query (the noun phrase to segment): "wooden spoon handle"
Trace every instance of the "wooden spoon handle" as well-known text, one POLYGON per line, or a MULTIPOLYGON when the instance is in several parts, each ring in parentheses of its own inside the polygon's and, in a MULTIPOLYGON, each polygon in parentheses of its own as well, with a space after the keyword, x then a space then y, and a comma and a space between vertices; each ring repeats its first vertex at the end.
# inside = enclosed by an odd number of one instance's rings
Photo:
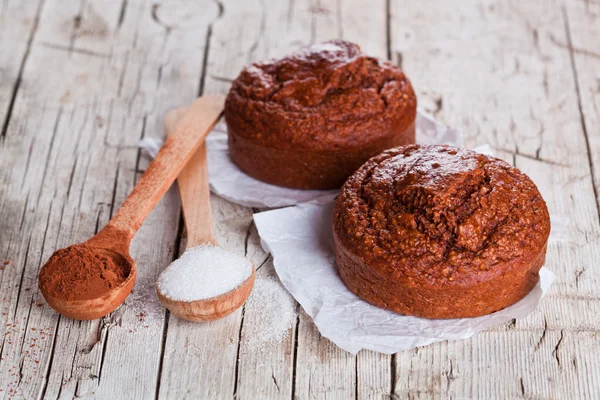
POLYGON ((105 228, 112 228, 126 233, 130 240, 133 237, 146 217, 166 192, 189 160, 190 160, 207 135, 217 122, 223 112, 224 96, 202 96, 192 103, 177 125, 174 131, 166 140, 164 144, 120 209, 105 228))
MULTIPOLYGON (((210 195, 207 160, 206 145, 203 143, 180 173, 177 179, 178 185, 187 232, 187 248, 193 247, 205 243, 216 243, 212 229, 212 221, 210 203, 210 195)), ((186 112, 186 108, 180 108, 169 111, 165 116, 164 121, 165 130, 170 137, 176 127, 178 122, 186 112)))

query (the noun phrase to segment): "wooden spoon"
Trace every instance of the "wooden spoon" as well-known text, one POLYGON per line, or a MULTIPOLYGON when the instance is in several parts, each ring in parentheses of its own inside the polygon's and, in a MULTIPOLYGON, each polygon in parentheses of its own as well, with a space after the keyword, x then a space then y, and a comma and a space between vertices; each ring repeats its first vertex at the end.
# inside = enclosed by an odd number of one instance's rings
MULTIPOLYGON (((206 146, 202 145, 177 178, 187 232, 187 248, 208 244, 217 245, 213 235, 210 204, 210 193, 208 179, 208 170, 206 158, 206 146)), ((243 305, 247 299, 253 287, 255 279, 255 267, 251 260, 247 260, 253 265, 251 275, 237 287, 218 296, 206 299, 193 301, 183 301, 175 300, 162 293, 157 285, 157 294, 163 305, 175 315, 186 320, 198 322, 215 320, 225 317, 243 305)), ((185 112, 185 109, 176 109, 169 112, 165 117, 165 129, 168 135, 173 131, 178 121, 185 112)))
MULTIPOLYGON (((172 133, 167 139, 157 155, 116 214, 100 232, 86 242, 57 251, 40 270, 39 286, 44 297, 50 306, 60 313, 73 319, 88 320, 103 317, 120 306, 132 289, 136 278, 136 264, 129 253, 130 242, 142 223, 157 203, 167 191, 185 165, 192 157, 223 113, 224 96, 204 96, 197 99, 183 116, 172 133), (66 300, 62 298, 55 297, 48 293, 52 285, 43 278, 70 261, 68 250, 77 250, 84 248, 90 249, 94 255, 100 259, 108 257, 127 274, 121 283, 94 297, 87 296, 83 299, 66 300)), ((64 280, 55 285, 66 286, 67 294, 74 283, 64 280)), ((103 268, 99 261, 87 261, 88 265, 92 263, 94 268, 103 268)))

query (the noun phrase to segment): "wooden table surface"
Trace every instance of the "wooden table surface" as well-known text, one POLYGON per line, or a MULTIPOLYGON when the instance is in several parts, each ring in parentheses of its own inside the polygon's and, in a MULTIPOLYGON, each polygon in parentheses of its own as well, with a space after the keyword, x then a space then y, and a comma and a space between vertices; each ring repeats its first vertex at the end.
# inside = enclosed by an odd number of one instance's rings
MULTIPOLYGON (((593 0, 430 0, 426 1, 292 0, 285 1, 155 0, 3 0, 0 9, 0 398, 99 398, 103 399, 200 398, 280 399, 363 398, 591 399, 600 397, 600 216, 600 2, 593 0), (216 323, 190 324, 170 315, 159 305, 153 289, 157 274, 179 254, 184 236, 178 194, 172 189, 151 214, 134 240, 132 251, 140 269, 136 288, 123 307, 101 320, 81 322, 61 317, 47 306, 37 288, 37 271, 55 249, 87 239, 103 226, 128 194, 148 163, 135 145, 141 137, 163 137, 162 118, 167 110, 190 103, 199 93, 225 93, 242 67, 252 61, 285 54, 301 45, 341 37, 358 43, 369 53, 392 60, 406 71, 418 92, 419 106, 449 126, 462 128, 466 147, 490 143, 502 157, 528 173, 539 186, 553 215, 566 215, 570 221, 566 240, 549 245, 546 265, 558 276, 549 293, 530 317, 483 332, 468 340, 439 343, 389 356, 364 351, 353 357, 322 337, 300 307, 293 330, 285 341, 255 351, 248 348, 244 328, 259 322, 250 306, 216 323)), ((271 257, 261 249, 251 210, 212 196, 215 231, 222 246, 253 259, 261 267, 257 276, 274 275, 271 257)))

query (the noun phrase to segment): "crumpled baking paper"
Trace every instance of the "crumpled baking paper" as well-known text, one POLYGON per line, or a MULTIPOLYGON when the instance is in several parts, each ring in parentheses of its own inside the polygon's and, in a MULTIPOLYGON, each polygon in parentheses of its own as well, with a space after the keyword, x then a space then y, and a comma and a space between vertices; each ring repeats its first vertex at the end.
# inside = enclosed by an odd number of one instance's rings
MULTIPOLYGON (((494 325, 505 323, 514 318, 523 318, 534 310, 554 279, 554 274, 546 268, 541 269, 539 283, 525 298, 508 308, 486 316, 471 318, 435 320, 402 315, 376 307, 360 299, 346 288, 334 268, 335 259, 333 249, 332 224, 333 201, 327 204, 311 203, 254 214, 254 219, 264 249, 272 254, 276 271, 282 283, 313 320, 322 335, 344 350, 354 354, 366 349, 388 354, 445 340, 466 339, 494 325)), ((553 231, 551 239, 564 233, 553 231)))
MULTIPOLYGON (((526 316, 534 310, 554 279, 554 275, 547 268, 542 268, 538 285, 520 302, 508 308, 487 316, 465 319, 432 320, 401 315, 375 307, 357 297, 345 287, 334 269, 331 220, 334 199, 338 191, 295 190, 267 184, 245 174, 231 162, 228 154, 226 125, 221 121, 206 138, 210 185, 213 192, 235 203, 250 207, 269 208, 296 206, 254 214, 254 218, 264 249, 273 255, 276 272, 286 288, 301 305, 307 314, 312 317, 321 334, 343 349, 354 354, 363 348, 388 354, 444 340, 464 339, 495 325, 526 316)), ((460 131, 447 128, 426 114, 419 112, 417 119, 417 142, 424 144, 441 144, 460 145, 460 131)), ((564 237, 568 223, 567 217, 553 217, 551 239, 564 237)), ((163 143, 159 140, 147 138, 139 142, 139 146, 154 157, 163 143)), ((493 156, 491 146, 485 145, 474 150, 493 156)))
MULTIPOLYGON (((331 201, 337 195, 337 190, 322 191, 318 190, 298 190, 271 185, 250 177, 240 170, 231 160, 228 153, 227 134, 227 129, 224 121, 220 121, 206 138, 210 187, 212 192, 232 202, 249 207, 268 208, 278 208, 313 201, 324 203, 331 201)), ((456 145, 460 143, 460 131, 455 129, 449 129, 424 113, 419 111, 416 122, 416 135, 418 143, 427 144, 452 144, 456 145)), ((156 155, 163 141, 151 138, 145 138, 139 141, 138 146, 147 151, 152 157, 156 155)))

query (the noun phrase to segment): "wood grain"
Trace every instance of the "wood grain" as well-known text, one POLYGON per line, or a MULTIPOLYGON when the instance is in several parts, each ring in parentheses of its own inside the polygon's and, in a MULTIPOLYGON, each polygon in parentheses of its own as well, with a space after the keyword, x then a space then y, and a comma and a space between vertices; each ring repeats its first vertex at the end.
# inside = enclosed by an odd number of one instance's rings
POLYGON ((203 144, 205 138, 215 125, 223 112, 224 96, 200 96, 188 108, 167 138, 159 151, 113 218, 109 222, 107 226, 117 231, 128 232, 133 237, 147 216, 195 154, 197 149, 203 144))
POLYGON ((162 118, 165 111, 179 105, 188 104, 197 96, 202 68, 204 43, 196 38, 206 36, 207 18, 216 17, 219 8, 208 0, 192 24, 187 17, 181 27, 167 30, 153 19, 151 2, 129 1, 122 15, 123 2, 105 2, 102 7, 90 2, 65 3, 47 0, 44 4, 11 113, 10 123, 0 150, 1 224, 0 245, 2 256, 12 261, 2 272, 1 285, 2 328, 10 324, 10 334, 4 337, 0 365, 0 388, 26 398, 95 395, 100 398, 146 398, 155 396, 160 365, 165 312, 153 293, 156 276, 175 257, 179 215, 179 199, 173 190, 159 203, 133 241, 132 253, 141 267, 135 288, 126 305, 101 321, 79 323, 61 319, 46 305, 35 287, 38 269, 55 249, 86 239, 107 223, 113 210, 118 208, 147 164, 136 149, 136 141, 143 136, 163 137, 162 118), (144 343, 142 347, 125 343, 144 343))
MULTIPOLYGON (((209 184, 206 145, 203 143, 182 170, 177 180, 187 232, 186 239, 188 249, 202 245, 210 244, 218 246, 212 230, 209 184)), ((255 267, 252 262, 251 274, 247 279, 235 288, 225 293, 208 299, 192 301, 185 301, 175 300, 162 293, 157 282, 157 294, 162 304, 174 315, 185 320, 195 322, 207 322, 224 318, 242 306, 246 301, 254 285, 255 277, 255 267)), ((206 125, 214 126, 223 109, 224 100, 223 96, 201 96, 191 107, 171 110, 166 114, 164 123, 167 136, 176 135, 180 132, 180 128, 188 119, 191 123, 189 129, 199 131, 206 125), (195 104, 199 102, 209 107, 199 108, 195 104), (208 103, 199 100, 211 99, 208 103), (190 121, 189 115, 196 117, 190 121)), ((159 152, 154 161, 159 157, 159 152)), ((221 266, 212 266, 216 268, 221 266)))
POLYGON ((402 60, 403 66, 419 90, 419 101, 448 125, 462 127, 466 146, 472 147, 486 143, 501 151, 501 155, 531 176, 547 201, 551 214, 568 216, 570 223, 566 240, 549 245, 546 265, 557 275, 557 280, 537 310, 529 317, 503 327, 497 327, 465 341, 438 344, 397 355, 395 395, 406 397, 535 398, 561 398, 598 392, 598 364, 588 362, 592 358, 599 358, 596 334, 598 326, 594 317, 600 306, 589 285, 599 278, 590 266, 600 255, 597 238, 599 228, 584 130, 581 124, 577 93, 569 49, 556 43, 566 43, 570 34, 561 2, 498 2, 470 0, 456 7, 440 0, 424 6, 404 8, 397 4, 392 10, 392 51, 396 60, 402 60), (585 352, 581 346, 590 346, 585 352))
MULTIPOLYGON (((187 248, 193 247, 205 243, 216 243, 212 229, 212 222, 210 202, 210 191, 208 181, 208 169, 206 149, 205 144, 202 144, 186 165, 177 178, 179 195, 182 205, 182 210, 186 226, 186 244, 187 248)), ((179 108, 168 112, 165 116, 164 123, 167 134, 175 129, 177 122, 182 118, 186 111, 186 108, 179 108)))
POLYGON ((41 11, 42 1, 29 1, 25 3, 18 0, 4 1, 0 6, 0 64, 2 68, 0 72, 0 139, 5 137, 16 94, 21 84, 23 69, 30 52, 32 39, 38 24, 39 16, 41 11))
MULTIPOLYGON (((53 0, 20 2, 9 0, 0 4, 0 121, 4 124, 0 140, 0 259, 11 260, 0 272, 0 398, 233 398, 591 398, 600 392, 598 270, 593 267, 600 257, 598 198, 600 170, 598 7, 597 1, 502 1, 484 0, 412 2, 399 0, 363 2, 357 0, 233 1, 170 1, 122 0, 64 2, 53 0), (243 65, 255 60, 282 55, 305 44, 333 37, 345 37, 402 66, 416 86, 420 106, 447 124, 462 129, 467 147, 490 142, 501 156, 533 176, 553 212, 570 218, 567 240, 550 245, 547 265, 558 277, 547 297, 530 317, 482 333, 469 340, 437 344, 387 357, 362 351, 356 358, 340 351, 320 335, 302 311, 290 339, 259 354, 251 351, 243 340, 244 325, 258 323, 252 309, 239 310, 226 319, 204 325, 191 324, 164 313, 154 294, 155 277, 185 247, 177 193, 170 191, 144 223, 133 242, 132 251, 140 267, 137 285, 125 305, 103 320, 78 323, 60 318, 44 304, 35 284, 38 269, 55 249, 90 237, 110 219, 149 162, 135 147, 139 137, 164 137, 162 118, 167 110, 188 104, 201 93, 225 94, 243 65)), ((249 256, 259 268, 259 278, 273 274, 269 255, 264 253, 252 222, 252 211, 211 195, 213 227, 217 241, 226 249, 249 256)))
POLYGON ((594 183, 596 203, 600 215, 600 42, 597 40, 600 34, 600 5, 596 2, 586 2, 570 1, 565 3, 562 9, 565 28, 568 33, 565 38, 566 42, 554 41, 556 45, 567 49, 571 58, 573 74, 577 96, 581 127, 584 134, 591 171, 591 175, 594 183))

